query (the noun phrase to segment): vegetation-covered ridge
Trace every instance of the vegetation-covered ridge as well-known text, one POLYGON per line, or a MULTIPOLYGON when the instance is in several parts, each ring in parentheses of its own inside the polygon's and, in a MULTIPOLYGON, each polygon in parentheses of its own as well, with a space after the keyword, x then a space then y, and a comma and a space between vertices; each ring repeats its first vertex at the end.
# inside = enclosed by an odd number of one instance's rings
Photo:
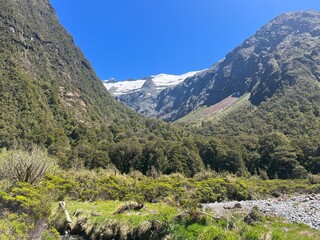
MULTIPOLYGON (((94 72, 90 64, 75 45, 72 38, 60 24, 51 5, 45 0, 12 1, 0 0, 0 7, 0 80, 0 148, 14 149, 18 148, 28 150, 36 145, 47 149, 49 154, 55 156, 59 161, 60 166, 67 167, 75 167, 84 166, 88 168, 105 167, 113 163, 123 171, 127 172, 134 164, 128 162, 135 162, 142 149, 148 142, 161 148, 163 142, 168 140, 176 145, 188 135, 181 129, 156 121, 143 118, 112 98, 94 72), (120 154, 120 162, 116 158, 120 154)), ((139 162, 139 169, 145 172, 151 168, 151 164, 139 162)), ((171 166, 167 171, 179 171, 178 166, 171 166)), ((159 156, 154 155, 158 162, 162 162, 159 156)), ((196 161, 200 160, 195 151, 192 155, 196 155, 196 161)), ((197 168, 185 172, 197 172, 197 168)))
MULTIPOLYGON (((0 234, 2 239, 58 239, 57 231, 47 225, 55 220, 51 209, 61 200, 67 200, 74 208, 83 207, 86 213, 88 205, 100 206, 131 200, 145 205, 157 214, 152 214, 144 209, 141 216, 127 220, 131 213, 115 215, 114 230, 125 221, 124 228, 137 235, 141 229, 136 227, 144 217, 147 221, 144 226, 161 230, 160 234, 171 234, 178 239, 200 237, 206 238, 223 236, 230 239, 234 236, 246 239, 257 239, 257 233, 251 233, 246 237, 247 230, 253 232, 260 228, 264 233, 270 224, 267 219, 255 228, 246 225, 241 218, 234 228, 224 219, 219 222, 209 216, 198 215, 197 204, 234 199, 238 200, 305 192, 309 193, 319 192, 320 151, 319 132, 319 87, 314 80, 303 75, 305 67, 302 63, 317 63, 318 51, 309 53, 289 68, 290 73, 286 82, 275 82, 283 86, 276 91, 269 100, 257 106, 246 105, 225 114, 215 122, 204 122, 201 128, 187 130, 177 125, 143 118, 114 100, 104 88, 80 50, 75 46, 71 36, 60 25, 48 0, 0 1, 0 149, 0 207, 2 211, 0 218, 0 234), (188 214, 177 220, 175 214, 185 209, 188 214), (290 82, 293 75, 300 77, 290 82), (160 206, 163 212, 157 210, 160 206)), ((89 225, 99 224, 99 209, 97 213, 91 212, 92 219, 88 221, 89 225)), ((278 81, 276 64, 270 63, 269 70, 278 81)), ((286 232, 280 227, 278 236, 286 232)), ((316 76, 317 72, 313 71, 311 76, 316 76)), ((308 234, 316 235, 308 229, 308 234)), ((291 229, 297 225, 288 225, 291 229)))
MULTIPOLYGON (((269 177, 289 177, 291 171, 295 168, 290 164, 298 163, 296 170, 301 173, 303 168, 310 172, 317 174, 320 168, 319 161, 319 117, 320 89, 318 83, 311 80, 306 80, 285 88, 276 92, 272 98, 256 107, 248 103, 237 109, 232 109, 221 117, 211 121, 203 122, 200 127, 193 128, 195 132, 210 136, 214 135, 216 139, 212 146, 218 146, 221 142, 224 144, 231 140, 235 142, 232 148, 236 149, 237 144, 242 149, 246 149, 248 154, 244 154, 241 150, 237 151, 243 158, 248 169, 253 173, 253 168, 249 165, 256 164, 255 171, 262 172, 264 169, 269 177)), ((222 166, 212 162, 207 162, 216 170, 220 170, 218 166, 222 166)))

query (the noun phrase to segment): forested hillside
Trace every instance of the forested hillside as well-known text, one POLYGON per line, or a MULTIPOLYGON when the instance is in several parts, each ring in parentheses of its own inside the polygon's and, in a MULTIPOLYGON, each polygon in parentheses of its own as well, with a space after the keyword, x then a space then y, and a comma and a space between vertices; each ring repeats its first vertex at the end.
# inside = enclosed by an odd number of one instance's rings
MULTIPOLYGON (((239 145, 250 152, 255 154, 246 157, 247 167, 253 171, 266 170, 269 177, 294 177, 295 174, 300 174, 304 171, 298 163, 305 167, 310 172, 318 174, 320 170, 320 160, 319 156, 320 144, 319 140, 320 134, 319 130, 320 124, 319 117, 320 89, 317 82, 306 80, 293 86, 288 86, 284 89, 277 91, 271 99, 263 103, 257 107, 249 103, 241 108, 233 110, 217 121, 207 121, 203 122, 201 127, 194 128, 195 131, 208 136, 214 136, 228 142, 226 139, 234 139, 236 145, 239 145)), ((216 163, 211 161, 211 165, 216 169, 216 163)), ((236 146, 232 144, 232 149, 236 146)))
POLYGON ((192 158, 197 162, 195 169, 179 158, 174 161, 169 160, 175 155, 170 152, 175 150, 165 149, 165 145, 169 145, 174 149, 179 147, 178 151, 183 152, 185 135, 184 131, 158 121, 145 119, 112 98, 94 72, 90 64, 75 45, 72 38, 60 24, 52 7, 48 0, 9 1, 1 0, 0 19, 1 23, 0 62, 1 66, 0 77, 0 148, 22 148, 27 150, 36 145, 47 149, 50 155, 56 156, 61 167, 85 167, 89 168, 106 167, 113 163, 122 171, 128 172, 130 168, 137 168, 146 172, 154 165, 160 170, 168 172, 183 171, 189 174, 202 167, 201 161, 195 147, 190 149, 192 158), (154 159, 142 160, 147 153, 150 146, 156 146, 153 150, 158 148, 166 161, 171 162, 171 166, 167 166, 164 160, 159 156, 154 155, 154 159))

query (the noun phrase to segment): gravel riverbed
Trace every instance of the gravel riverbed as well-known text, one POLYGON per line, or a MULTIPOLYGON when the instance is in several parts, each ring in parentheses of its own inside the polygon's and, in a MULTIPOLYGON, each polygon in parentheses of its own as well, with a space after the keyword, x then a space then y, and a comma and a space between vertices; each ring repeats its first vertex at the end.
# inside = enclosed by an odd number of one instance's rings
POLYGON ((230 210, 238 208, 240 210, 244 212, 249 212, 252 207, 256 205, 260 209, 263 214, 276 216, 285 218, 288 222, 301 222, 306 224, 320 231, 320 194, 313 194, 309 195, 301 195, 292 197, 284 196, 277 198, 262 200, 238 201, 203 204, 203 210, 209 209, 213 210, 219 215, 224 215, 231 211, 230 210))

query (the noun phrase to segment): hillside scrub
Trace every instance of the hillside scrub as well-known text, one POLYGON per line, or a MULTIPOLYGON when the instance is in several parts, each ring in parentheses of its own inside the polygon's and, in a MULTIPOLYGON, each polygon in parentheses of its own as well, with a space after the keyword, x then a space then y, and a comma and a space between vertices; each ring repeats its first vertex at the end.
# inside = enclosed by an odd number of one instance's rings
POLYGON ((303 193, 318 193, 320 189, 319 183, 310 182, 310 178, 295 180, 263 180, 258 177, 244 178, 228 174, 218 174, 214 172, 200 172, 193 178, 188 178, 180 174, 160 175, 148 177, 137 171, 130 172, 129 174, 121 174, 113 170, 84 170, 73 170, 56 172, 55 175, 49 174, 44 179, 44 183, 51 187, 58 199, 69 199, 79 201, 100 201, 109 200, 126 201, 133 200, 139 203, 150 202, 150 203, 163 202, 170 204, 181 206, 195 205, 199 203, 204 203, 228 200, 243 200, 264 198, 286 194, 303 193))

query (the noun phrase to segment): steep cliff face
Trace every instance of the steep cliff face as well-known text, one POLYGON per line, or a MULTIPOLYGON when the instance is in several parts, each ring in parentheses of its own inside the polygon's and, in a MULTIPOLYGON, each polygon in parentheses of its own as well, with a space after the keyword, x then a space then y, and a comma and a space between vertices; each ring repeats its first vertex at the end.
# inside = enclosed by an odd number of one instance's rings
POLYGON ((245 93, 251 93, 250 100, 253 104, 258 105, 262 102, 273 96, 275 92, 285 86, 294 84, 299 81, 303 81, 307 78, 319 81, 320 73, 320 13, 313 11, 307 11, 305 12, 296 12, 284 14, 279 16, 263 27, 253 36, 245 41, 238 47, 226 55, 224 59, 217 63, 207 70, 186 80, 172 89, 167 89, 161 92, 157 99, 157 117, 170 121, 174 121, 182 117, 201 106, 210 106, 222 100, 235 93, 242 95, 245 93))

